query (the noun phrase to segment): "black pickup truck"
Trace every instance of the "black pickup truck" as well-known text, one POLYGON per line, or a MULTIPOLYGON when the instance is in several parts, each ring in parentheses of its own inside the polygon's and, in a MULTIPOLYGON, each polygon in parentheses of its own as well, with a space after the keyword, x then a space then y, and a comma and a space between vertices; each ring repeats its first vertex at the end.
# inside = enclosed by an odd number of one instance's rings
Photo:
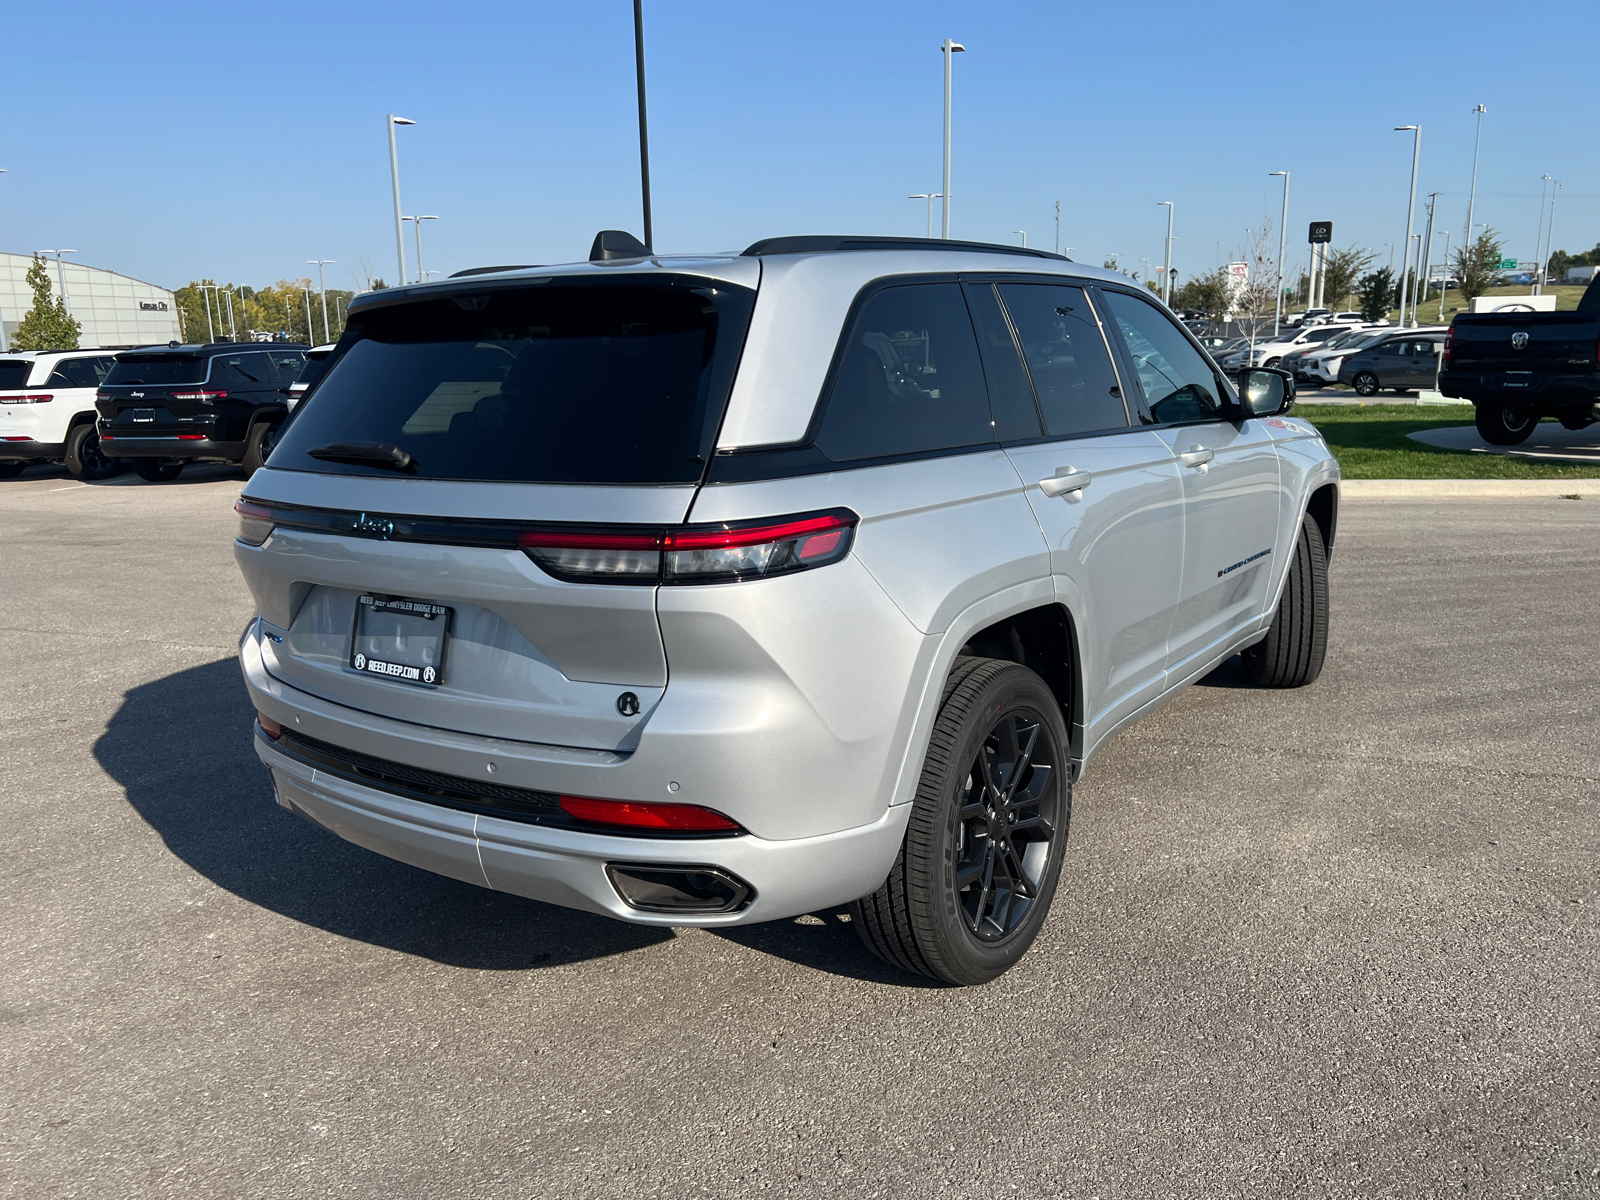
POLYGON ((1557 418, 1567 429, 1580 429, 1600 419, 1600 285, 1590 283, 1575 312, 1504 312, 1456 315, 1446 336, 1438 389, 1447 396, 1471 401, 1475 405, 1477 431, 1492 445, 1513 445, 1525 442, 1543 417, 1557 418))

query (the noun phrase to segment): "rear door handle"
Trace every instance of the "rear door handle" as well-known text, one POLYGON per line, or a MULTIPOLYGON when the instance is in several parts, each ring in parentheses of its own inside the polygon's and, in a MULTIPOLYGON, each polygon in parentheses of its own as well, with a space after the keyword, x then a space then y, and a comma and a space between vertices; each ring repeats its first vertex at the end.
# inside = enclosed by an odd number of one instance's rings
POLYGON ((1203 470, 1215 459, 1215 451, 1198 446, 1192 446, 1189 451, 1181 453, 1177 456, 1180 462, 1186 466, 1203 470))
POLYGON ((1056 497, 1079 491, 1088 486, 1093 479, 1090 472, 1069 467, 1059 468, 1057 474, 1038 482, 1041 490, 1047 497, 1056 497))

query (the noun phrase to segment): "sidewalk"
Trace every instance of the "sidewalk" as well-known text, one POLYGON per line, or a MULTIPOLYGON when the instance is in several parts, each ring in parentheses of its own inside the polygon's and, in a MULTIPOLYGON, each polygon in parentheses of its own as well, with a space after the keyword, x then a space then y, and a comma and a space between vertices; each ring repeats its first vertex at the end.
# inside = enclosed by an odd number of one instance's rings
POLYGON ((1447 479, 1345 480, 1340 483, 1341 498, 1345 500, 1449 498, 1468 499, 1492 499, 1576 497, 1600 500, 1600 463, 1597 463, 1597 477, 1593 479, 1551 479, 1495 480, 1447 479))

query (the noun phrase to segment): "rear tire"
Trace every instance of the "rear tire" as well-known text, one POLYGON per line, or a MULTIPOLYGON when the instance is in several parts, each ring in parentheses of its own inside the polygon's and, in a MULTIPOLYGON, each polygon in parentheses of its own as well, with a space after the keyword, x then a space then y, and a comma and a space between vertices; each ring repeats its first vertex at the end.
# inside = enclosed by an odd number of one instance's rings
POLYGON ((1524 407, 1511 402, 1499 401, 1485 401, 1475 404, 1475 422, 1477 430, 1486 442, 1495 445, 1517 445, 1527 441, 1537 426, 1540 418, 1524 407))
POLYGON ((1070 820, 1071 787, 1067 737, 1059 703, 1039 675, 1016 663, 984 658, 960 658, 946 683, 902 848, 886 881, 875 893, 852 904, 852 922, 868 949, 893 966, 956 985, 977 985, 996 978, 1023 956, 1042 926, 1056 888, 1070 820))
POLYGON ((10 479, 19 477, 25 470, 29 464, 25 461, 19 460, 0 460, 0 479, 10 479))
POLYGON ((1246 675, 1257 686, 1280 688, 1304 687, 1320 676, 1326 653, 1329 611, 1327 581, 1326 551, 1320 527, 1310 515, 1303 516, 1294 555, 1284 590, 1266 638, 1241 654, 1246 675))
POLYGON ((243 467, 247 474, 252 474, 264 464, 274 445, 278 423, 258 422, 250 427, 247 437, 246 449, 242 462, 243 467))
POLYGON ((1370 372, 1360 372, 1353 378, 1352 386, 1357 395, 1364 397, 1368 397, 1378 394, 1380 386, 1377 376, 1370 372))
POLYGON ((64 463, 69 473, 78 480, 93 481, 108 478, 117 472, 117 461, 106 457, 100 447, 100 440, 95 426, 91 422, 75 426, 69 434, 66 445, 64 463))
POLYGON ((150 482, 169 482, 176 479, 182 471, 184 464, 181 460, 174 462, 151 458, 135 458, 131 460, 135 471, 141 479, 150 482))

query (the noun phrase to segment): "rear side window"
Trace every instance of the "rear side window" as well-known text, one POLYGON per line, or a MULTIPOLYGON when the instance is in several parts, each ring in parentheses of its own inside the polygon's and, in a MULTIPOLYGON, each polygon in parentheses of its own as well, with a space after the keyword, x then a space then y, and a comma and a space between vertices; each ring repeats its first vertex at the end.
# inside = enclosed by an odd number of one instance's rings
POLYGON ((292 382, 308 388, 319 380, 327 370, 331 356, 331 351, 309 353, 292 382))
POLYGON ((305 356, 299 352, 280 352, 267 355, 272 364, 275 380, 278 384, 286 386, 296 382, 305 363, 305 356))
POLYGON ((100 358, 73 358, 58 362, 46 385, 67 388, 97 388, 102 381, 111 360, 100 358))
POLYGON ((1079 287, 1036 284, 1003 284, 1000 291, 1020 339, 1048 436, 1057 437, 1127 428, 1128 418, 1106 344, 1085 292, 1079 287))
POLYGON ((206 382, 208 359, 195 355, 149 354, 122 354, 117 360, 104 382, 108 386, 135 385, 163 386, 206 382))
POLYGON ((1216 419, 1222 405, 1217 378, 1203 356, 1168 317, 1154 305, 1123 292, 1107 290, 1103 293, 1132 362, 1149 408, 1160 424, 1216 419))
POLYGON ((31 360, 0 360, 0 390, 12 390, 26 387, 28 378, 34 365, 31 360))
POLYGON ((318 458, 309 452, 338 443, 389 443, 411 454, 417 475, 425 478, 607 484, 695 483, 703 474, 748 323, 752 292, 687 276, 525 285, 360 310, 351 314, 347 343, 287 427, 273 457, 273 467, 358 475, 385 474, 381 467, 318 458))
POLYGON ((977 445, 993 441, 988 399, 974 331, 958 283, 895 285, 874 293, 860 307, 847 334, 816 446, 830 459, 840 461, 899 455, 977 445))

